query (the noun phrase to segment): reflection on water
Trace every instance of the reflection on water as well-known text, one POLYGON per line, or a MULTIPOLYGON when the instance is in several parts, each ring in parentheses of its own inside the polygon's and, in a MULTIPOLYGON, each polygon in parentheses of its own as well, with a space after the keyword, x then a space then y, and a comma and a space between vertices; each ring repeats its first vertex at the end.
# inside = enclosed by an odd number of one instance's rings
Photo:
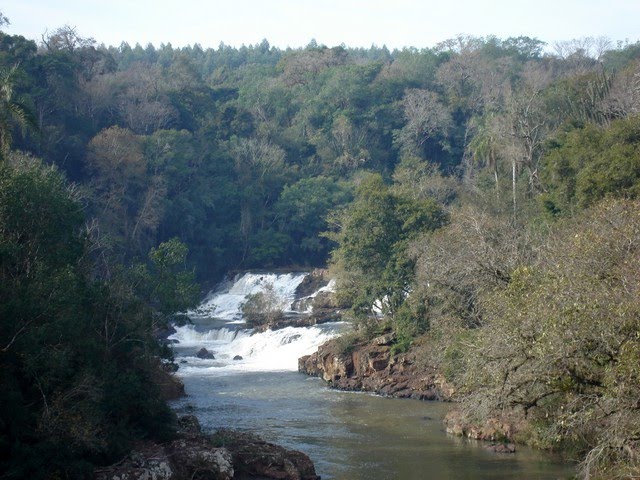
POLYGON ((522 480, 571 478, 573 471, 572 466, 544 453, 522 448, 514 455, 503 455, 487 452, 481 443, 452 437, 444 433, 442 418, 449 406, 445 404, 383 398, 366 394, 340 392, 327 389, 321 381, 295 372, 227 372, 220 375, 188 375, 183 378, 188 396, 174 404, 179 413, 195 413, 205 428, 227 427, 252 431, 266 439, 307 453, 315 463, 317 472, 324 479, 376 480, 381 479, 517 479, 522 480))

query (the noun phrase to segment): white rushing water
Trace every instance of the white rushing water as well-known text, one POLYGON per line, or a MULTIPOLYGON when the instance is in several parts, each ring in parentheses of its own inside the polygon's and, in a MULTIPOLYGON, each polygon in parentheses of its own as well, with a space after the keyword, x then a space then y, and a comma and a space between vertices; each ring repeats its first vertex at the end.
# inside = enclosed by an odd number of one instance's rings
POLYGON ((217 375, 235 372, 282 371, 297 371, 298 358, 312 353, 326 341, 336 336, 347 324, 335 322, 305 327, 287 327, 279 330, 260 332, 242 328, 242 305, 250 295, 269 290, 276 295, 286 314, 311 313, 310 302, 300 302, 315 298, 320 292, 333 291, 332 282, 306 297, 296 299, 295 291, 308 273, 288 273, 284 274, 247 272, 236 276, 233 281, 226 281, 210 294, 197 309, 186 313, 194 320, 194 324, 175 328, 176 332, 168 338, 175 342, 174 347, 179 368, 178 374, 183 377, 197 375, 217 375), (199 358, 196 354, 202 347, 214 355, 213 359, 199 358), (305 307, 296 310, 301 304, 305 307))
POLYGON ((264 292, 267 288, 271 288, 281 300, 285 312, 293 312, 292 305, 295 299, 295 291, 300 284, 308 274, 304 272, 280 274, 274 273, 260 273, 246 272, 235 277, 233 281, 224 282, 220 287, 209 294, 202 303, 194 310, 187 312, 190 317, 199 318, 213 317, 230 321, 241 321, 242 317, 241 307, 246 300, 248 295, 264 292))
POLYGON ((179 356, 180 367, 179 372, 180 376, 201 375, 216 375, 230 372, 283 371, 295 371, 300 357, 314 352, 321 344, 334 337, 344 325, 343 323, 330 323, 308 327, 288 327, 274 331, 270 330, 252 334, 251 330, 232 330, 225 328, 198 332, 194 326, 177 327, 177 332, 169 338, 179 341, 175 348, 179 356), (205 348, 214 355, 215 359, 200 359, 195 354, 201 348, 205 348), (238 356, 243 358, 234 360, 238 356))

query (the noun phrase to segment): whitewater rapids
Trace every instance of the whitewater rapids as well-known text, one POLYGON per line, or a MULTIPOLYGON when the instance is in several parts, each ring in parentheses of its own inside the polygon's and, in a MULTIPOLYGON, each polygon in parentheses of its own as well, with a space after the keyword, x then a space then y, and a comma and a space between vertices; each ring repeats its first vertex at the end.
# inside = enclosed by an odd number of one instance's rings
MULTIPOLYGON (((195 324, 176 327, 176 332, 168 338, 175 342, 173 347, 179 368, 178 375, 183 377, 204 375, 208 376, 242 372, 297 371, 298 358, 313 353, 321 345, 338 334, 348 326, 343 321, 305 327, 290 327, 256 333, 252 330, 243 328, 242 307, 248 296, 264 291, 268 288, 277 295, 286 315, 303 315, 309 310, 296 310, 296 305, 305 305, 301 298, 296 298, 296 290, 308 273, 289 273, 285 274, 248 272, 239 275, 232 281, 225 282, 205 298, 201 305, 187 313, 195 324), (196 354, 202 347, 214 355, 214 359, 199 358, 196 354)), ((318 292, 330 290, 334 286, 331 282, 305 298, 313 298, 318 292)))

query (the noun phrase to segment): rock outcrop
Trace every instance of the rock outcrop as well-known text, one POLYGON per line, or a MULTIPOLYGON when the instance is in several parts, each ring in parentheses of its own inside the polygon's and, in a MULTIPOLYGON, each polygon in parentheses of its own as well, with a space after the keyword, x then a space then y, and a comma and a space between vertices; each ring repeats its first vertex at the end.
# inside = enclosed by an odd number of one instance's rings
POLYGON ((508 414, 504 414, 501 418, 491 418, 482 424, 475 423, 467 419, 460 410, 455 409, 448 412, 444 419, 444 423, 447 433, 457 436, 461 436, 478 440, 494 442, 486 448, 497 453, 511 453, 515 452, 515 447, 512 442, 518 442, 520 435, 529 429, 530 425, 522 414, 516 411, 512 411, 508 414))
POLYGON ((295 293, 295 298, 301 298, 310 296, 329 283, 330 279, 328 272, 326 269, 317 268, 310 272, 297 287, 295 293))
POLYGON ((171 363, 164 363, 158 360, 157 367, 151 371, 151 381, 156 385, 160 392, 161 397, 165 400, 175 400, 185 395, 184 385, 180 379, 174 373, 177 369, 178 365, 171 363))
POLYGON ((231 454, 225 448, 214 448, 201 441, 193 439, 179 439, 167 445, 148 444, 137 447, 129 456, 117 464, 109 467, 96 469, 94 477, 97 480, 183 480, 195 478, 205 478, 215 480, 229 480, 234 478, 234 472, 231 454))
POLYGON ((203 434, 197 418, 193 416, 184 416, 178 421, 179 433, 178 438, 168 443, 160 445, 150 442, 138 445, 127 457, 115 465, 95 470, 94 475, 95 480, 190 480, 194 479, 221 480, 230 480, 236 478, 254 478, 288 480, 319 480, 312 462, 305 454, 266 442, 254 435, 227 430, 221 430, 209 435, 203 434))
POLYGON ((196 353, 196 357, 200 358, 201 359, 215 359, 215 357, 213 353, 208 350, 204 347, 203 347, 196 353))
POLYGON ((266 322, 253 327, 255 332, 263 332, 269 330, 277 330, 289 327, 306 327, 329 322, 339 321, 341 318, 340 313, 336 310, 327 309, 321 313, 301 314, 297 314, 267 321, 266 322))
POLYGON ((307 455, 301 452, 290 450, 278 445, 269 443, 252 434, 228 430, 219 430, 214 435, 232 455, 234 468, 239 478, 255 478, 294 480, 317 480, 321 478, 316 475, 314 465, 307 455))
POLYGON ((396 338, 391 333, 377 337, 368 342, 357 344, 344 351, 338 338, 321 345, 316 353, 299 359, 298 371, 322 378, 334 388, 352 391, 368 391, 387 396, 425 400, 450 400, 453 394, 453 390, 435 368, 420 365, 414 351, 393 355, 391 346, 396 338))

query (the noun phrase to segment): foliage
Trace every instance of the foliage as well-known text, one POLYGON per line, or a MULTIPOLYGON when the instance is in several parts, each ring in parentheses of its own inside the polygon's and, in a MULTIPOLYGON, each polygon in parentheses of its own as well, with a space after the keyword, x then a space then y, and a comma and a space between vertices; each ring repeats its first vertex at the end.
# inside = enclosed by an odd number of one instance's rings
POLYGON ((13 131, 16 125, 22 128, 23 134, 27 127, 37 128, 35 119, 32 113, 25 103, 15 98, 14 90, 15 88, 15 78, 17 74, 17 64, 10 69, 4 68, 0 68, 0 160, 5 159, 9 153, 12 141, 13 131))
MULTIPOLYGON (((194 277, 214 281, 227 271, 245 267, 320 266, 330 261, 341 295, 361 323, 352 340, 392 327, 396 334, 395 352, 403 351, 428 330, 431 355, 461 388, 474 389, 473 367, 480 370, 485 359, 468 354, 470 344, 486 352, 495 369, 479 372, 488 401, 478 402, 480 415, 495 409, 495 379, 517 380, 521 372, 542 380, 555 373, 554 390, 527 408, 540 430, 530 438, 549 444, 558 436, 591 451, 585 466, 603 472, 606 462, 633 465, 631 427, 637 409, 630 393, 637 389, 637 349, 633 335, 612 351, 635 307, 616 282, 623 281, 633 293, 635 256, 629 257, 628 272, 606 250, 627 227, 619 225, 606 236, 589 232, 598 251, 566 232, 602 225, 600 213, 632 215, 620 204, 597 205, 609 197, 636 198, 638 173, 639 51, 637 43, 612 48, 593 39, 560 43, 552 54, 539 39, 458 36, 429 49, 331 48, 312 42, 305 48, 281 50, 264 43, 239 47, 104 46, 66 26, 43 38, 42 44, 0 31, 0 90, 0 143, 3 158, 0 199, 1 332, 3 369, 2 468, 17 477, 38 476, 48 467, 61 477, 108 458, 140 435, 160 434, 167 412, 149 385, 157 352, 149 331, 195 299, 194 277), (550 366, 538 357, 524 356, 522 367, 490 356, 492 343, 502 348, 543 349, 550 366), (23 158, 16 149, 40 156, 53 170, 23 158), (607 267, 586 270, 587 253, 607 267), (25 125, 38 123, 38 135, 19 134, 25 125), (70 192, 58 170, 80 186, 70 192), (578 363, 575 379, 565 353, 578 363), (570 216, 596 208, 573 223, 570 216), (82 191, 87 204, 81 208, 76 192, 82 191)), ((549 387, 543 381, 525 382, 501 401, 505 409, 523 409, 549 387)), ((268 298, 255 298, 245 308, 269 312, 268 298)), ((0 28, 9 21, 0 13, 0 28)))
POLYGON ((550 235, 537 262, 516 268, 507 287, 496 289, 482 296, 481 304, 486 325, 478 330, 472 347, 465 352, 466 364, 465 388, 468 393, 467 404, 482 419, 506 409, 520 409, 534 427, 535 442, 546 447, 569 446, 589 453, 582 465, 585 477, 595 476, 612 478, 626 471, 638 471, 637 457, 638 451, 637 379, 638 321, 638 246, 640 227, 638 201, 609 201, 589 210, 550 235))
POLYGON ((544 182, 548 192, 542 199, 547 209, 555 214, 567 213, 588 207, 607 196, 618 196, 634 198, 638 195, 640 174, 640 116, 616 121, 607 130, 590 124, 567 131, 554 140, 545 158, 544 182))
POLYGON ((500 217, 475 206, 466 205, 451 212, 449 225, 434 233, 418 239, 412 245, 413 254, 417 257, 416 276, 423 288, 420 294, 427 299, 433 316, 457 322, 466 327, 476 327, 483 324, 483 316, 479 301, 483 294, 496 288, 508 285, 511 281, 511 272, 528 263, 534 256, 535 236, 530 233, 525 226, 508 217, 500 217))
MULTIPOLYGON (((92 247, 83 232, 83 211, 75 190, 67 184, 57 169, 25 156, 13 155, 10 164, 0 167, 0 368, 3 388, 0 397, 0 442, 4 447, 0 460, 0 472, 7 478, 77 477, 90 475, 92 464, 112 461, 125 452, 131 442, 144 437, 166 438, 171 433, 172 413, 161 399, 155 381, 159 349, 151 334, 152 318, 148 306, 134 295, 124 276, 115 275, 109 280, 96 278, 90 252, 92 247)), ((155 254, 161 265, 171 265, 174 258, 161 247, 155 254)))
POLYGON ((242 304, 241 308, 244 318, 249 326, 255 326, 267 324, 282 319, 284 315, 284 305, 282 300, 276 291, 272 283, 267 283, 264 287, 263 291, 253 294, 248 295, 246 301, 242 304))
POLYGON ((199 299, 199 289, 195 279, 194 271, 186 271, 186 260, 188 252, 187 246, 178 239, 174 238, 160 244, 157 248, 152 248, 149 254, 151 262, 151 272, 150 283, 153 289, 151 295, 150 304, 156 307, 158 311, 166 315, 182 311, 195 305, 199 299))
POLYGON ((357 187, 354 201, 346 208, 337 212, 332 221, 338 228, 327 235, 339 245, 332 251, 332 267, 338 279, 338 292, 350 303, 354 316, 364 319, 372 315, 376 306, 385 314, 393 318, 399 314, 412 287, 414 263, 407 250, 409 241, 422 233, 439 228, 446 222, 446 215, 440 206, 430 199, 411 199, 394 193, 383 181, 379 175, 371 174, 362 179, 357 187))
POLYGON ((284 187, 276 205, 275 210, 281 224, 279 228, 290 240, 292 244, 289 253, 291 259, 306 258, 312 264, 321 264, 328 252, 330 245, 326 239, 318 236, 317 233, 328 229, 327 218, 331 209, 341 207, 351 199, 349 188, 344 182, 337 182, 328 177, 320 176, 316 177, 304 178, 293 184, 284 187))
MULTIPOLYGON (((637 112, 635 47, 627 44, 602 56, 617 72, 603 71, 579 42, 565 45, 557 56, 543 55, 541 40, 524 37, 503 39, 461 36, 429 49, 407 48, 390 52, 387 48, 354 49, 313 44, 301 49, 278 50, 265 42, 236 49, 222 44, 216 49, 163 45, 104 47, 67 25, 46 35, 40 48, 32 41, 0 32, 0 68, 14 72, 12 101, 29 107, 40 128, 38 137, 13 135, 14 147, 37 153, 85 187, 91 200, 90 216, 98 218, 102 241, 123 259, 140 258, 152 247, 177 236, 190 247, 188 261, 200 279, 218 277, 232 268, 324 264, 331 244, 317 233, 328 229, 323 216, 349 201, 348 193, 366 169, 387 177, 395 170, 409 190, 411 173, 425 168, 405 163, 412 156, 433 166, 427 185, 414 185, 445 203, 450 202, 458 172, 475 188, 487 188, 491 176, 498 197, 509 181, 515 208, 540 191, 541 157, 557 126, 568 121, 596 119, 601 125, 637 112), (395 167, 405 161, 404 175, 395 167)), ((10 121, 12 135, 19 124, 10 121)))

